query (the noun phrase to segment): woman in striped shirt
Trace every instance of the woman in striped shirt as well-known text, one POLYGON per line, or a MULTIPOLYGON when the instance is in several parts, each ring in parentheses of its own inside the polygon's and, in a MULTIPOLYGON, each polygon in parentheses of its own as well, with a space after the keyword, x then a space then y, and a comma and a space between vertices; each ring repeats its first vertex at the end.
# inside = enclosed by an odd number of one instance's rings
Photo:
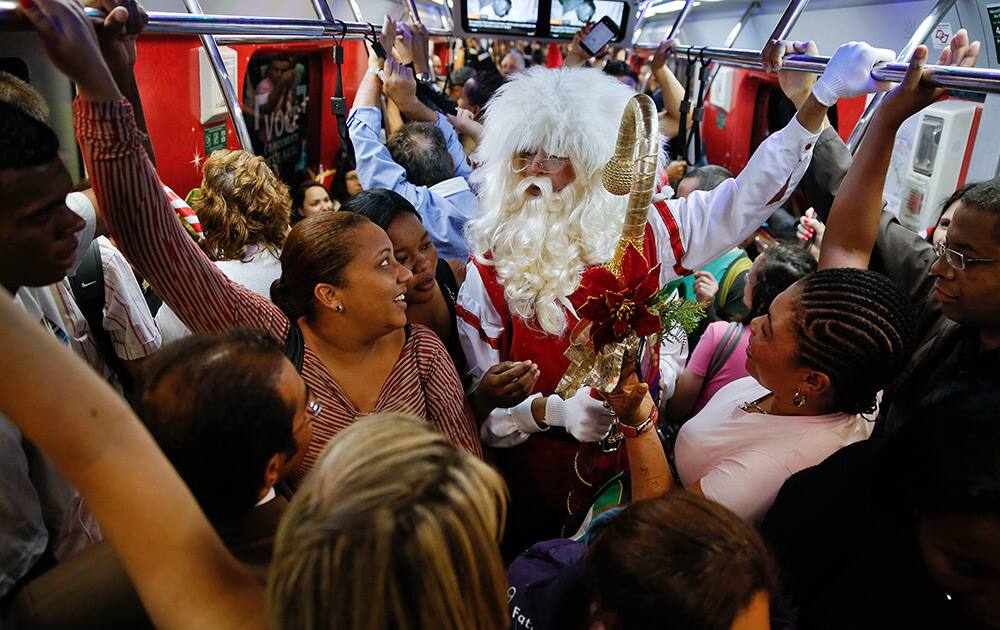
POLYGON ((315 422, 312 442, 300 460, 292 463, 296 482, 308 471, 329 439, 360 416, 387 411, 412 414, 432 424, 456 444, 481 457, 482 449, 456 370, 438 336, 424 326, 407 327, 403 294, 411 274, 393 258, 391 243, 383 230, 354 213, 325 213, 301 222, 290 232, 281 256, 282 275, 273 292, 288 312, 227 278, 198 248, 178 225, 150 162, 145 158, 131 105, 125 99, 105 102, 77 101, 75 108, 77 134, 101 209, 116 241, 127 257, 193 332, 224 331, 237 326, 263 329, 283 344, 294 320, 304 337, 303 377, 324 408, 315 422))

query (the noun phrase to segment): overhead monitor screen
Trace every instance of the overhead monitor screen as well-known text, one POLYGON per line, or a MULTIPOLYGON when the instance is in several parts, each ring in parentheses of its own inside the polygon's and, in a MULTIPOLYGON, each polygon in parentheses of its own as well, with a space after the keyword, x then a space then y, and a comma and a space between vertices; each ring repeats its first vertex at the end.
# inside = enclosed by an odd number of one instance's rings
POLYGON ((463 27, 469 32, 489 34, 533 36, 538 33, 539 11, 539 0, 465 0, 465 12, 463 16, 463 27))
POLYGON ((621 37, 626 32, 625 23, 627 16, 627 5, 623 2, 611 0, 552 0, 549 19, 550 34, 551 38, 570 39, 588 22, 598 22, 605 16, 610 17, 617 26, 619 35, 614 41, 621 41, 621 37))

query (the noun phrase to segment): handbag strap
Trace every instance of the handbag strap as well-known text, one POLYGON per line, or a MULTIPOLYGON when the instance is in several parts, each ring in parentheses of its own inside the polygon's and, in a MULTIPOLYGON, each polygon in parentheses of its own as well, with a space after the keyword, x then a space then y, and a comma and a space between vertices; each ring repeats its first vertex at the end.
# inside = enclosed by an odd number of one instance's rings
POLYGON ((743 325, 738 322, 731 322, 727 327, 725 334, 714 352, 705 376, 705 382, 709 382, 718 372, 735 350, 738 345, 742 335, 743 325))
POLYGON ((297 372, 301 373, 304 361, 304 337, 296 321, 290 320, 290 325, 284 342, 283 353, 293 365, 297 372))

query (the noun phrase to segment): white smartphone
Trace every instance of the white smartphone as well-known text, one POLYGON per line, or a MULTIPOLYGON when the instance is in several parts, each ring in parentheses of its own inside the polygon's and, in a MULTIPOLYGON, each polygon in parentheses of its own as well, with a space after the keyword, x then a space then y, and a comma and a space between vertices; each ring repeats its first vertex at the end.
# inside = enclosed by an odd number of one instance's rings
POLYGON ((580 44, 591 56, 595 55, 609 43, 617 34, 618 30, 617 26, 609 16, 604 16, 591 30, 587 36, 581 40, 580 44))

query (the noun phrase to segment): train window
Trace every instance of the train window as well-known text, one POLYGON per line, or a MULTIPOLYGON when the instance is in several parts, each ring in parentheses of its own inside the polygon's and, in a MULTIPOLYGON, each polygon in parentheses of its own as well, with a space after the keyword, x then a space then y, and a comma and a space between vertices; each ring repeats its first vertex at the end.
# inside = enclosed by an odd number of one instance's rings
POLYGON ((244 84, 243 109, 255 154, 263 157, 275 172, 286 182, 295 182, 302 179, 306 163, 308 127, 310 109, 309 88, 309 57, 305 55, 255 54, 248 63, 244 84))
POLYGON ((13 75, 26 82, 30 83, 30 80, 27 66, 22 59, 14 57, 8 57, 6 58, 0 58, 0 71, 6 72, 13 75))

